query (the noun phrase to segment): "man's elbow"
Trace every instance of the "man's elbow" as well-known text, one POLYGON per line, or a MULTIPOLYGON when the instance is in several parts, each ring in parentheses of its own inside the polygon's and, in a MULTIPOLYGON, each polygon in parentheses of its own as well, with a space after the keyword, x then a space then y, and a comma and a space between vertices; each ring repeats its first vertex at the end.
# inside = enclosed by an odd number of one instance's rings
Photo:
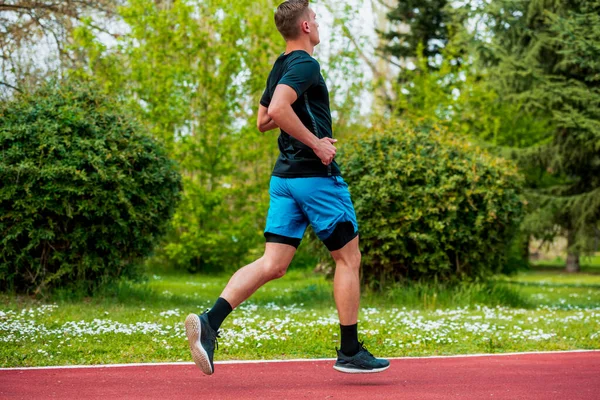
POLYGON ((277 123, 277 122, 281 115, 284 109, 280 106, 275 104, 268 107, 267 113, 270 118, 277 123))

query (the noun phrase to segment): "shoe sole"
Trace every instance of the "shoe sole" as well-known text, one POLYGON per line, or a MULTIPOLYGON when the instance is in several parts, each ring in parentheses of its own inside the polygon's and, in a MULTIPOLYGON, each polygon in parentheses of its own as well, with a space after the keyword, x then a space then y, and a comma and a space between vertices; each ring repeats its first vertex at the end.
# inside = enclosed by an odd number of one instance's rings
POLYGON ((193 360, 198 368, 207 375, 212 375, 214 371, 212 367, 207 353, 202 346, 200 341, 201 335, 201 323, 198 315, 194 314, 190 314, 186 317, 185 324, 185 328, 188 341, 193 360))
POLYGON ((355 374, 374 373, 376 373, 384 371, 389 368, 389 365, 385 367, 381 368, 374 369, 368 370, 366 369, 348 368, 343 367, 334 365, 333 368, 339 372, 355 374))

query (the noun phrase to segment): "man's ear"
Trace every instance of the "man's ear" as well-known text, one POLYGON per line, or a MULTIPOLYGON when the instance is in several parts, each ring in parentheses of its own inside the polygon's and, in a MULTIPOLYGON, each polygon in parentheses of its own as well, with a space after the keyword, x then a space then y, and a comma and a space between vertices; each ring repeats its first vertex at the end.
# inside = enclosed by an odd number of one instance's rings
POLYGON ((310 32, 310 26, 308 21, 304 21, 301 23, 301 27, 303 31, 303 32, 308 33, 310 32))

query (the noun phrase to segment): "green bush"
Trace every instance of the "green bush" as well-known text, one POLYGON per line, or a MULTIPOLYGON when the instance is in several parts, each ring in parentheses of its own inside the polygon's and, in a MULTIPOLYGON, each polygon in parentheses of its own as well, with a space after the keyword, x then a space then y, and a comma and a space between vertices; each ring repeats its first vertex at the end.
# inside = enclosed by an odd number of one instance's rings
POLYGON ((29 93, 22 94, 0 106, 0 290, 37 293, 58 288, 74 288, 90 293, 102 283, 117 277, 134 275, 138 259, 149 254, 164 231, 174 211, 181 187, 179 174, 161 146, 145 134, 141 126, 115 101, 98 93, 91 85, 66 82, 52 82, 29 93))
POLYGON ((501 270, 510 240, 522 214, 523 202, 520 194, 522 179, 514 167, 506 160, 490 156, 466 141, 454 138, 437 125, 399 123, 382 127, 349 139, 340 150, 344 178, 349 185, 358 217, 363 259, 363 276, 365 283, 381 288, 391 281, 430 279, 451 280, 459 279, 478 280, 501 270))
POLYGON ((244 264, 244 256, 259 243, 263 244, 262 232, 259 227, 253 225, 254 219, 248 209, 252 204, 243 204, 247 198, 243 196, 244 188, 215 187, 210 191, 188 177, 184 178, 185 194, 173 219, 173 226, 156 261, 190 272, 214 273, 235 271, 244 264), (243 214, 240 210, 247 211, 243 214))

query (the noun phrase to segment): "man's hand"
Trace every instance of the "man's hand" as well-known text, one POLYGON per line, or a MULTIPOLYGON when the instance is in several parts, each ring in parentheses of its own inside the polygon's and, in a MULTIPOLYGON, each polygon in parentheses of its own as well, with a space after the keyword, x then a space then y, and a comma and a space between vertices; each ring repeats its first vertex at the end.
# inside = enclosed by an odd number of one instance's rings
POLYGON ((318 140, 315 147, 313 149, 314 153, 319 157, 324 165, 329 165, 333 160, 336 154, 336 147, 332 145, 338 140, 326 137, 318 140))
POLYGON ((312 132, 305 127, 291 106, 298 98, 296 91, 286 84, 279 84, 276 88, 272 99, 267 111, 268 115, 282 130, 312 149, 325 166, 331 164, 336 154, 336 149, 333 145, 337 140, 327 137, 320 139, 312 132))

